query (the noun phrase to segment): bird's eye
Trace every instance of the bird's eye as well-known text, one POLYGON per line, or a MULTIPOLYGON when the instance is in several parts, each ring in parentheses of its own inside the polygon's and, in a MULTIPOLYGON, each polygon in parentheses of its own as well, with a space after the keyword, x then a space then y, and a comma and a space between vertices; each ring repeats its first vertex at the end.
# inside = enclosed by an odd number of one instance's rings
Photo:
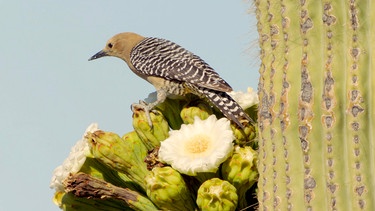
POLYGON ((108 46, 110 48, 114 47, 113 46, 112 43, 108 43, 107 47, 108 46))

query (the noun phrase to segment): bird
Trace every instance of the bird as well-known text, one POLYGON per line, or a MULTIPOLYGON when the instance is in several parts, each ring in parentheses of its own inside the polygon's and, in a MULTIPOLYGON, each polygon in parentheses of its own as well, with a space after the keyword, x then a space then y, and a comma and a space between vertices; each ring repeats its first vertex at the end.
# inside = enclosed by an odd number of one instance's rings
POLYGON ((244 125, 240 122, 249 122, 254 124, 254 121, 248 116, 237 102, 227 93, 233 90, 231 86, 226 81, 220 77, 218 73, 201 58, 177 44, 166 39, 153 37, 145 37, 136 33, 130 32, 124 32, 115 35, 107 41, 105 47, 93 56, 89 58, 89 61, 107 56, 112 56, 122 59, 135 74, 152 84, 155 88, 157 93, 157 98, 154 102, 146 103, 142 101, 132 104, 132 109, 139 108, 145 110, 148 122, 152 126, 151 119, 149 113, 154 107, 160 103, 164 102, 167 97, 176 95, 181 96, 191 93, 201 98, 205 98, 222 112, 224 116, 243 129, 244 125))

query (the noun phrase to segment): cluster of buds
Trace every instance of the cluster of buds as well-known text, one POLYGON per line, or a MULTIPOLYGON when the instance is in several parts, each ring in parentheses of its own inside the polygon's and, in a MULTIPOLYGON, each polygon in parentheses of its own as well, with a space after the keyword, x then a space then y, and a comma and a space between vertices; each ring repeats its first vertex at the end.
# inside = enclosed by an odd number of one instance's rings
MULTIPOLYGON (((145 112, 141 110, 134 111, 133 118, 133 124, 134 130, 122 136, 98 129, 96 124, 90 125, 81 140, 72 148, 72 152, 62 165, 55 169, 50 188, 56 189, 54 201, 62 210, 235 210, 239 210, 253 206, 254 185, 258 177, 255 126, 249 123, 242 129, 225 118, 216 118, 224 116, 203 100, 191 96, 181 99, 169 99, 158 105, 151 114, 152 128, 148 123, 145 112)), ((256 116, 256 103, 245 102, 252 105, 251 109, 244 108, 252 117, 256 116)))

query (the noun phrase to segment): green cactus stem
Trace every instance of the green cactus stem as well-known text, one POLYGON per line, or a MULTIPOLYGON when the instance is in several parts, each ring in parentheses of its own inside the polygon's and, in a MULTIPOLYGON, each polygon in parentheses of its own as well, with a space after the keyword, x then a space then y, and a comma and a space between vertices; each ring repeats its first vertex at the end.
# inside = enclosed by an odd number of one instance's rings
POLYGON ((375 210, 375 134, 375 56, 374 52, 375 30, 375 3, 371 1, 348 0, 344 1, 329 1, 303 0, 299 1, 271 0, 266 1, 255 0, 256 14, 258 21, 259 42, 261 50, 260 80, 258 89, 259 93, 259 168, 258 197, 260 210, 375 210))

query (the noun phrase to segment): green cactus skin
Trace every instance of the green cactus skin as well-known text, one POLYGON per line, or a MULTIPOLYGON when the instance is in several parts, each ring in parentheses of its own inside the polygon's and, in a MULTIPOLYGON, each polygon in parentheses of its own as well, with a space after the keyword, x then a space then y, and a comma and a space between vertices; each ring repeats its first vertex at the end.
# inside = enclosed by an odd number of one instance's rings
POLYGON ((179 114, 182 108, 187 102, 187 101, 186 97, 180 97, 177 99, 173 99, 167 98, 164 102, 159 104, 155 106, 155 109, 159 110, 163 115, 167 121, 170 127, 174 130, 178 130, 183 122, 179 114))
POLYGON ((371 1, 348 0, 344 1, 327 1, 305 0, 297 1, 275 0, 255 0, 261 58, 259 88, 259 168, 258 197, 260 210, 375 210, 375 142, 375 56, 373 52, 375 37, 375 3, 371 1))

